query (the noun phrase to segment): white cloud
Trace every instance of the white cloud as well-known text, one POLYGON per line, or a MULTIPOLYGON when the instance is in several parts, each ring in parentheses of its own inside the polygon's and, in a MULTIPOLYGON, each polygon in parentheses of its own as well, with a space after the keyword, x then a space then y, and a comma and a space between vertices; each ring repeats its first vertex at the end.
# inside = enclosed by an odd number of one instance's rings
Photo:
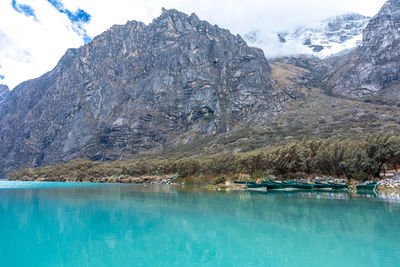
MULTIPOLYGON (((92 16, 91 21, 85 27, 89 36, 94 37, 115 24, 124 24, 128 20, 136 20, 148 23, 161 13, 161 7, 174 8, 189 13, 195 12, 199 17, 219 26, 230 29, 233 34, 239 33, 243 34, 255 29, 262 29, 265 35, 271 35, 275 32, 313 23, 317 20, 349 11, 353 11, 368 15, 374 15, 383 4, 385 0, 241 0, 114 0, 110 1, 90 0, 62 0, 63 5, 72 11, 82 8, 92 16)), ((0 81, 7 84, 12 88, 24 80, 37 77, 54 67, 67 48, 78 47, 83 44, 82 38, 74 31, 70 22, 66 16, 60 13, 45 0, 20 0, 16 2, 31 6, 36 12, 37 22, 31 17, 26 17, 22 14, 15 12, 11 6, 11 1, 1 0, 0 5, 0 74, 5 76, 4 81, 0 81)))
POLYGON ((19 3, 29 4, 36 12, 37 22, 31 17, 27 17, 22 14, 15 12, 8 1, 1 1, 0 6, 0 31, 4 37, 0 42, 0 74, 5 75, 4 83, 8 84, 11 88, 24 80, 37 77, 54 67, 60 58, 68 47, 76 47, 82 44, 82 40, 73 30, 68 20, 65 16, 61 16, 48 2, 41 0, 19 1, 19 3))

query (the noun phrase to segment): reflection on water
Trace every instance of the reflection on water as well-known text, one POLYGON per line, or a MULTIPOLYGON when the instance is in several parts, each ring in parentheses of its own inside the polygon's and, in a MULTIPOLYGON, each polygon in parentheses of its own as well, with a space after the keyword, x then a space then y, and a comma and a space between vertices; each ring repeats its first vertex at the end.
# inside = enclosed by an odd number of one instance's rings
POLYGON ((188 186, 94 185, 71 184, 65 187, 55 184, 43 184, 43 188, 0 189, 0 255, 5 266, 135 266, 139 265, 186 266, 250 266, 254 265, 285 266, 398 266, 400 262, 399 250, 400 226, 400 202, 391 194, 368 195, 343 192, 272 192, 268 193, 250 192, 211 192, 188 186))
POLYGON ((252 191, 252 193, 258 194, 262 194, 270 196, 277 195, 282 195, 290 197, 293 196, 298 196, 312 198, 337 199, 363 198, 373 198, 378 199, 383 201, 398 202, 400 203, 400 191, 380 191, 379 193, 374 191, 368 192, 364 191, 360 192, 354 191, 333 191, 329 190, 325 191, 311 191, 303 190, 283 191, 276 190, 274 191, 265 192, 261 191, 252 191))
POLYGON ((379 198, 383 200, 389 201, 392 202, 400 202, 400 192, 394 192, 389 191, 387 192, 379 192, 378 197, 379 198))

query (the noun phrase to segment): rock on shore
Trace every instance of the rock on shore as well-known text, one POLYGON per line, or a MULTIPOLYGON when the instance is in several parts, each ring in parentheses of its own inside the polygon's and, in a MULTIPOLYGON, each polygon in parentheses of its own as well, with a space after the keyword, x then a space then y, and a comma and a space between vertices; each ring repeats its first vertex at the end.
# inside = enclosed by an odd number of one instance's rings
POLYGON ((175 183, 176 177, 174 176, 149 176, 133 177, 125 175, 115 176, 95 178, 85 178, 53 177, 43 177, 31 178, 26 176, 15 180, 18 181, 30 181, 51 182, 76 182, 99 183, 114 183, 137 184, 171 184, 175 183))

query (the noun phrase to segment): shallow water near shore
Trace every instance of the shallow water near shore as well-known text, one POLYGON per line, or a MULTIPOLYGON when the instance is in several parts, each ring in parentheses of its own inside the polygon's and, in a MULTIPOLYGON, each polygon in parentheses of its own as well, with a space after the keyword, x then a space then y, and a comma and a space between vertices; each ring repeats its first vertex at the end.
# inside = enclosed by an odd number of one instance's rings
POLYGON ((394 193, 377 195, 322 192, 281 192, 269 193, 247 192, 221 192, 207 191, 195 187, 104 184, 42 183, 0 181, 0 255, 3 266, 400 266, 400 199, 394 193))

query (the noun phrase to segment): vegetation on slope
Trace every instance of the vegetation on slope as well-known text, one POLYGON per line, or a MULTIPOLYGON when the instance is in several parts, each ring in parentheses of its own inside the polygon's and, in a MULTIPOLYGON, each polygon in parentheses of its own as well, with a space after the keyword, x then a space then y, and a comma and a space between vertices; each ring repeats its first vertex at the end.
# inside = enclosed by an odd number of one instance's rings
MULTIPOLYGON (((93 162, 82 158, 65 164, 60 164, 31 170, 27 169, 8 175, 10 179, 27 179, 50 178, 57 181, 66 178, 89 181, 96 181, 100 178, 125 176, 134 177, 146 175, 175 175, 188 181, 198 183, 213 182, 216 177, 251 177, 255 178, 268 174, 286 177, 321 175, 339 176, 361 180, 376 176, 385 167, 397 167, 399 154, 400 114, 400 107, 373 104, 330 96, 319 82, 320 63, 307 60, 298 66, 276 61, 271 63, 273 80, 291 96, 300 97, 274 116, 265 117, 239 125, 228 133, 198 138, 194 135, 184 137, 178 136, 175 143, 180 145, 156 148, 143 151, 132 160, 111 162, 93 162), (391 135, 381 135, 379 133, 387 133, 391 135)), ((115 158, 131 159, 131 154, 117 154, 115 158)))
POLYGON ((316 175, 327 175, 350 178, 358 180, 364 180, 379 176, 380 172, 386 168, 396 168, 400 163, 400 136, 374 135, 359 141, 349 140, 336 140, 318 139, 295 141, 273 147, 269 146, 248 153, 235 153, 229 152, 208 156, 176 158, 143 158, 126 161, 102 162, 94 162, 84 159, 75 160, 68 163, 33 169, 25 169, 9 174, 8 179, 37 179, 42 177, 51 178, 55 180, 67 177, 82 180, 89 181, 104 177, 125 175, 133 177, 147 175, 175 175, 181 178, 196 176, 198 182, 210 182, 209 177, 233 176, 239 174, 246 174, 256 178, 271 174, 286 178, 293 177, 302 177, 316 175))
MULTIPOLYGON (((323 86, 319 81, 318 68, 319 62, 312 62, 307 65, 308 61, 299 63, 301 67, 279 62, 270 63, 272 70, 272 77, 278 86, 283 88, 291 95, 307 95, 297 99, 279 113, 273 116, 260 118, 247 124, 239 125, 228 133, 200 138, 193 136, 184 142, 178 135, 175 146, 161 147, 148 151, 142 151, 142 154, 155 154, 160 155, 164 158, 178 158, 198 156, 204 157, 227 152, 249 152, 264 148, 269 145, 281 145, 298 140, 319 138, 333 140, 360 140, 369 135, 377 135, 381 133, 387 133, 393 135, 400 135, 400 108, 392 106, 371 104, 327 95, 323 86)), ((128 159, 131 155, 123 155, 128 159)))

